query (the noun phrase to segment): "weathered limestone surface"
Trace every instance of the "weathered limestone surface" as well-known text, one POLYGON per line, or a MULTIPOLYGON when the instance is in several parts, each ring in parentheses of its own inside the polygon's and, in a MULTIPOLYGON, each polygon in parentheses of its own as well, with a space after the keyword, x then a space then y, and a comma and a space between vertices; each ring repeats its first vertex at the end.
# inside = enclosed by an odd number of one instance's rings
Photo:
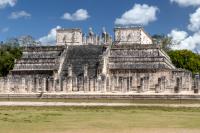
POLYGON ((200 88, 200 79, 198 74, 193 80, 192 73, 182 69, 178 69, 172 64, 170 59, 166 53, 161 49, 159 45, 152 44, 151 38, 140 28, 115 28, 115 39, 111 44, 109 36, 105 31, 102 34, 102 38, 100 38, 90 29, 89 34, 86 38, 81 36, 83 35, 79 29, 67 30, 62 29, 58 30, 57 39, 57 46, 47 46, 23 47, 23 57, 16 62, 14 68, 7 77, 0 77, 0 93, 17 94, 58 93, 70 94, 83 93, 87 94, 91 93, 98 94, 149 94, 184 94, 195 94, 199 92, 200 88))

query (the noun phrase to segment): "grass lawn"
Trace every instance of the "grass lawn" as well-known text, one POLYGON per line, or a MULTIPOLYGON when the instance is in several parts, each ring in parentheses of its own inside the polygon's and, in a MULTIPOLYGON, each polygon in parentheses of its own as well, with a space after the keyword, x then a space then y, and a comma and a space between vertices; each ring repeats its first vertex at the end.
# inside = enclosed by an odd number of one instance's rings
POLYGON ((0 133, 131 133, 129 132, 138 133, 200 133, 200 108, 175 108, 153 107, 0 107, 0 133))

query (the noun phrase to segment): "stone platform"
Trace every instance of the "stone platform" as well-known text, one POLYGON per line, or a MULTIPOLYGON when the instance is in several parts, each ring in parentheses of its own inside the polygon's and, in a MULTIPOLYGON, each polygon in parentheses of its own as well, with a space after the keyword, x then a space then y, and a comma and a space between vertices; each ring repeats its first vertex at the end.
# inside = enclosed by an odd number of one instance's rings
POLYGON ((156 99, 169 100, 181 100, 179 99, 186 100, 200 100, 200 94, 127 94, 111 94, 113 93, 107 94, 100 94, 90 93, 92 94, 76 93, 67 94, 61 93, 39 93, 29 94, 25 93, 27 94, 0 94, 0 99, 7 99, 11 98, 22 99, 59 99, 117 99, 122 99, 126 100, 126 99, 130 100, 139 99, 147 99, 152 100, 156 99))

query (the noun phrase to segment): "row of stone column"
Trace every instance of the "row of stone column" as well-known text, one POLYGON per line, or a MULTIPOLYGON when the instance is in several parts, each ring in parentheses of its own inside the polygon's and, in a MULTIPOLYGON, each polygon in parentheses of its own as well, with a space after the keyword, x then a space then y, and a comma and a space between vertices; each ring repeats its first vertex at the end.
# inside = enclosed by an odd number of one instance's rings
POLYGON ((131 91, 144 92, 149 90, 150 85, 149 81, 150 83, 149 77, 144 77, 140 78, 136 77, 132 76, 134 77, 124 77, 116 76, 112 76, 106 79, 109 80, 105 82, 106 86, 105 85, 106 90, 104 91, 109 92, 127 92, 131 91))
MULTIPOLYGON (((79 92, 77 91, 84 92, 120 92, 125 93, 134 91, 139 93, 146 92, 152 89, 153 86, 155 93, 160 93, 165 91, 167 87, 167 80, 164 76, 157 79, 157 83, 151 83, 154 82, 151 77, 119 77, 111 76, 109 77, 108 77, 103 80, 91 79, 87 77, 82 78, 72 77, 68 77, 65 79, 61 79, 55 80, 52 78, 22 78, 16 81, 17 80, 9 79, 10 78, 4 79, 0 79, 0 93, 7 93, 11 92, 18 93, 26 93, 47 92, 51 93, 58 92, 79 92)), ((183 82, 181 78, 176 78, 174 82, 176 84, 168 86, 172 88, 172 91, 177 93, 180 92, 183 87, 183 82)), ((196 78, 195 85, 196 90, 200 90, 200 80, 196 78)))
POLYGON ((173 92, 177 90, 174 88, 178 88, 177 93, 181 91, 178 90, 181 90, 183 85, 182 80, 178 78, 175 82, 175 85, 172 84, 167 86, 167 82, 168 82, 165 76, 164 76, 157 78, 157 80, 151 78, 155 78, 153 77, 148 77, 150 76, 144 77, 116 77, 112 76, 106 79, 110 81, 105 83, 107 84, 105 88, 106 88, 106 92, 130 92, 134 91, 139 93, 151 91, 155 91, 155 93, 161 93, 165 91, 167 90, 165 89, 171 89, 171 92, 173 92))
POLYGON ((17 93, 28 93, 47 92, 53 93, 56 92, 78 92, 76 91, 88 92, 103 91, 104 83, 101 81, 97 81, 97 79, 90 79, 87 77, 80 79, 73 77, 69 77, 66 79, 59 79, 55 80, 51 78, 22 78, 17 81, 8 78, 0 81, 0 93, 12 93, 10 92, 17 93))

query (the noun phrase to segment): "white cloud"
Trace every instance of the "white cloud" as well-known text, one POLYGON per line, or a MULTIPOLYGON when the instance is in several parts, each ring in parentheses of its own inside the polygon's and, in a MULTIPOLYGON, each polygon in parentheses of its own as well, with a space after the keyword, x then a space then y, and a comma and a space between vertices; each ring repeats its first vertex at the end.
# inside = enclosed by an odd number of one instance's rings
POLYGON ((31 17, 31 14, 25 11, 18 11, 16 12, 12 12, 10 16, 8 17, 11 19, 16 19, 23 18, 27 18, 31 17))
POLYGON ((188 25, 188 29, 195 32, 195 31, 199 31, 200 29, 200 8, 199 8, 192 14, 190 14, 190 24, 188 25))
POLYGON ((71 14, 67 12, 67 13, 64 14, 61 18, 65 20, 78 21, 82 21, 88 19, 90 17, 87 10, 83 9, 78 9, 75 13, 71 14))
POLYGON ((192 35, 188 36, 188 33, 184 31, 179 31, 175 29, 176 30, 172 30, 170 34, 167 35, 170 37, 172 37, 172 39, 175 43, 179 43, 171 48, 180 50, 182 49, 186 49, 191 50, 195 52, 198 52, 196 51, 200 52, 200 32, 196 32, 192 35))
POLYGON ((51 44, 55 43, 56 39, 56 31, 57 29, 61 29, 61 26, 56 26, 55 28, 51 29, 49 33, 48 34, 48 35, 42 37, 37 40, 39 41, 43 44, 51 44))
POLYGON ((12 6, 11 7, 15 6, 15 5, 17 2, 17 0, 0 0, 0 9, 4 8, 8 6, 12 6))
POLYGON ((170 0, 172 4, 173 3, 176 3, 180 6, 186 7, 189 6, 199 6, 200 4, 200 0, 170 0))
POLYGON ((170 37, 172 37, 172 39, 174 42, 175 43, 179 43, 185 39, 186 39, 186 38, 188 35, 188 33, 184 31, 180 31, 176 29, 173 29, 170 34, 167 35, 170 37))
POLYGON ((139 4, 135 4, 132 9, 129 10, 124 13, 121 17, 122 18, 118 18, 115 20, 115 24, 120 25, 130 25, 135 24, 146 25, 150 22, 154 21, 158 18, 156 18, 156 14, 159 9, 155 6, 150 6, 146 4, 141 5, 139 4))

